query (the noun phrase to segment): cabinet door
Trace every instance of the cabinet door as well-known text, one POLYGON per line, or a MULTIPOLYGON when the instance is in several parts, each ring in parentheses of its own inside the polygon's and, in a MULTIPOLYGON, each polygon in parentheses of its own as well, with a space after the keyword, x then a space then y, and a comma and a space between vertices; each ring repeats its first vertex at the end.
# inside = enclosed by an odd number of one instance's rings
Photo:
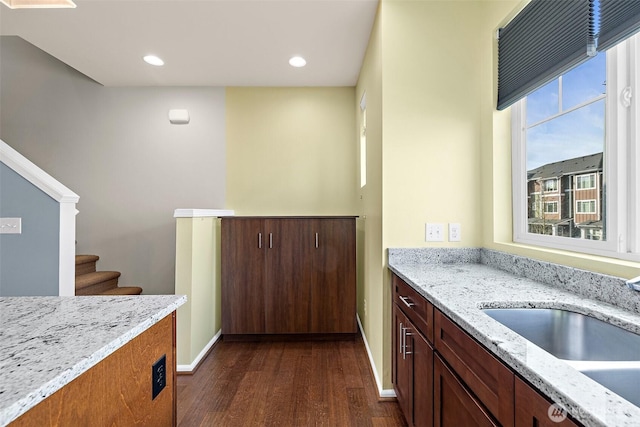
POLYGON ((402 311, 394 303, 392 309, 394 321, 393 340, 394 345, 393 349, 394 357, 393 356, 394 388, 398 403, 409 424, 412 424, 413 404, 413 372, 411 355, 406 355, 405 350, 405 328, 408 327, 409 321, 402 311))
POLYGON ((311 235, 313 242, 312 248, 314 252, 312 288, 312 332, 321 333, 357 333, 356 310, 356 264, 355 219, 351 218, 326 218, 311 220, 313 228, 311 235))
POLYGON ((221 291, 222 307, 222 334, 259 334, 265 332, 264 306, 264 296, 265 246, 265 234, 263 228, 263 220, 259 219, 235 218, 223 218, 221 229, 221 273, 222 287, 221 291))
POLYGON ((577 427, 578 425, 568 418, 566 418, 566 412, 561 412, 556 408, 544 397, 535 390, 518 378, 515 379, 515 427, 577 427))
POLYGON ((433 426, 433 375, 434 353, 432 348, 424 337, 420 333, 416 332, 412 328, 411 335, 406 339, 409 343, 406 351, 410 352, 413 364, 413 425, 416 427, 428 427, 433 426))
POLYGON ((437 355, 434 359, 434 426, 441 427, 456 427, 463 426, 467 427, 476 426, 497 426, 498 424, 494 422, 486 410, 472 395, 443 361, 437 355))
POLYGON ((311 232, 311 224, 309 220, 292 218, 266 219, 265 227, 266 232, 265 241, 267 256, 265 279, 265 325, 266 333, 278 334, 295 333, 309 333, 311 328, 311 279, 313 271, 312 261, 314 241, 311 232))

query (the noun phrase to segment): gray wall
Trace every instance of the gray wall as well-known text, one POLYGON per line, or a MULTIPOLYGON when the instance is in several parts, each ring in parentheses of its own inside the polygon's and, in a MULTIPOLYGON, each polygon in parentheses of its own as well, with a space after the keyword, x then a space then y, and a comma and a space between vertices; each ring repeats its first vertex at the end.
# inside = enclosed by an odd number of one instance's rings
POLYGON ((121 285, 141 286, 146 294, 174 293, 175 221, 172 215, 175 208, 223 208, 225 198, 225 142, 224 89, 205 87, 166 88, 156 87, 104 87, 19 38, 0 37, 0 138, 79 195, 76 238, 78 254, 87 253, 100 255, 98 269, 122 271, 121 285), (168 120, 168 109, 187 108, 192 122, 187 125, 171 125, 168 120))
POLYGON ((50 296, 59 294, 59 232, 60 208, 57 202, 0 161, 0 217, 22 217, 22 234, 0 234, 0 296, 50 296))

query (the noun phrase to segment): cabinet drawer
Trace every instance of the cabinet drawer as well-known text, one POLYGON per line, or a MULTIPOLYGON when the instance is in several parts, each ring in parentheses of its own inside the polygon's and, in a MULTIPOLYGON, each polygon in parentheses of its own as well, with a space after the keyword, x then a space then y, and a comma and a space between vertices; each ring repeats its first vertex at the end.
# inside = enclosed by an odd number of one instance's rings
POLYGON ((436 308, 434 315, 435 333, 435 348, 449 364, 467 386, 503 426, 514 426, 514 374, 498 360, 436 308))
POLYGON ((426 337, 429 342, 433 342, 434 333, 433 326, 433 314, 434 310, 433 305, 396 275, 394 273, 393 278, 393 300, 422 333, 426 337))

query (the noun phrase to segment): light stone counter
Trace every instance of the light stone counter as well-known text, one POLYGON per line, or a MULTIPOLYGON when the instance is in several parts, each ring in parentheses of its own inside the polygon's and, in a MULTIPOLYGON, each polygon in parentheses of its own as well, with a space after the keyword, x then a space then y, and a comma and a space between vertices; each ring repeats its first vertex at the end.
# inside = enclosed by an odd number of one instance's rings
POLYGON ((186 301, 186 297, 180 295, 138 296, 29 297, 1 297, 0 303, 0 426, 5 426, 49 396, 97 364, 112 353, 174 311, 186 301))
POLYGON ((565 407, 574 417, 587 426, 640 426, 640 409, 579 372, 568 364, 536 346, 482 312, 481 308, 511 307, 516 308, 561 308, 589 315, 640 333, 640 293, 632 291, 625 286, 623 279, 538 261, 486 249, 389 249, 389 268, 404 280, 506 364, 557 403, 565 407))

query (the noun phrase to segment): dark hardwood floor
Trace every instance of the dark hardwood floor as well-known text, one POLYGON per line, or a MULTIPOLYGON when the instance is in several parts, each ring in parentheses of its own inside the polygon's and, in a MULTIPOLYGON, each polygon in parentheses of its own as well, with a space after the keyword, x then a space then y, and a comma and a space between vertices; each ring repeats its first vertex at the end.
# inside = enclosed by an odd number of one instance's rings
POLYGON ((218 342, 193 376, 185 375, 178 376, 178 426, 185 426, 361 426, 407 426, 396 401, 379 401, 362 338, 358 336, 357 340, 337 341, 267 342, 218 342))

